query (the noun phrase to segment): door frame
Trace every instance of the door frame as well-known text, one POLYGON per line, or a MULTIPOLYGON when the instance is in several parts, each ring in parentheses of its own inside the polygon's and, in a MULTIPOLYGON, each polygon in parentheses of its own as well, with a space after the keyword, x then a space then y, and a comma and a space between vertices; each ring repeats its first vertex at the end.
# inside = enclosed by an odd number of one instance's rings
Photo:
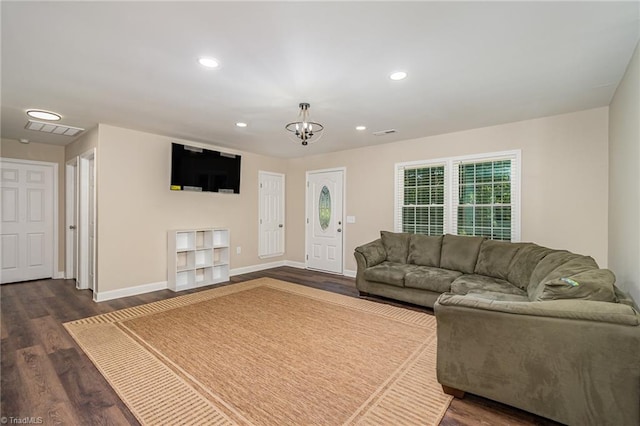
POLYGON ((3 163, 10 163, 26 165, 34 165, 52 168, 52 212, 53 216, 52 221, 52 256, 51 275, 53 279, 61 278, 65 275, 58 270, 59 252, 58 253, 59 235, 59 224, 58 219, 59 215, 58 190, 59 177, 58 174, 58 163, 42 161, 29 160, 3 157, 0 157, 0 165, 3 163))
MULTIPOLYGON (((310 218, 308 208, 310 199, 309 182, 309 176, 313 174, 332 172, 342 172, 342 225, 342 230, 341 234, 342 244, 342 255, 342 270, 337 274, 344 275, 345 267, 345 249, 346 233, 347 233, 345 220, 346 214, 346 193, 347 171, 347 167, 336 167, 332 168, 305 171, 305 216, 304 220, 305 230, 305 234, 304 253, 305 269, 309 269, 308 264, 308 247, 310 227, 308 226, 307 219, 310 218)), ((333 272, 326 271, 326 273, 331 273, 333 272)))

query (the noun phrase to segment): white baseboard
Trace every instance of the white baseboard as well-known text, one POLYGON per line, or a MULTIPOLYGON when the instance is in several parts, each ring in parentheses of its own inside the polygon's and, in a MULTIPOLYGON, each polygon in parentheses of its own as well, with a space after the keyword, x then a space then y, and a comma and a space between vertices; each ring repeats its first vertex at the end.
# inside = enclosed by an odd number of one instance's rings
MULTIPOLYGON (((146 284, 114 290, 99 292, 94 292, 93 300, 96 302, 101 302, 126 297, 167 289, 167 281, 146 284)), ((229 276, 234 276, 249 273, 261 271, 278 267, 285 266, 301 269, 306 269, 306 263, 283 260, 281 261, 272 262, 232 269, 231 268, 229 276)), ((344 270, 343 275, 349 277, 355 277, 357 271, 348 270, 344 270)))
POLYGON ((357 271, 353 270, 345 270, 347 269, 343 270, 343 275, 347 277, 355 278, 357 273, 357 271))
POLYGON ((53 279, 61 279, 65 278, 65 275, 64 271, 58 271, 54 274, 53 279))
POLYGON ((277 262, 272 262, 254 265, 249 266, 245 267, 231 269, 229 273, 230 276, 234 276, 249 273, 256 272, 268 269, 279 267, 285 265, 285 261, 275 261, 277 262))
POLYGON ((165 281, 146 284, 114 290, 101 292, 94 292, 93 300, 96 302, 100 302, 147 293, 167 289, 167 282, 165 281))
POLYGON ((294 267, 295 268, 302 269, 306 269, 306 265, 304 262, 286 261, 284 266, 294 267))

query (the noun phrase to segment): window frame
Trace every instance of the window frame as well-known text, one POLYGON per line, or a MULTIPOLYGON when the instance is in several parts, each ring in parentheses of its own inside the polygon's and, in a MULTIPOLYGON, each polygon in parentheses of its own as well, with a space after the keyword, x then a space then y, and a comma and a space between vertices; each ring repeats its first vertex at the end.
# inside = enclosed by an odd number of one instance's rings
POLYGON ((443 233, 457 234, 458 228, 459 185, 458 164, 464 164, 511 160, 511 166, 510 182, 511 188, 511 242, 517 242, 521 241, 521 149, 495 152, 424 160, 394 163, 394 232, 403 232, 402 214, 404 197, 404 170, 408 169, 444 166, 444 214, 443 233))

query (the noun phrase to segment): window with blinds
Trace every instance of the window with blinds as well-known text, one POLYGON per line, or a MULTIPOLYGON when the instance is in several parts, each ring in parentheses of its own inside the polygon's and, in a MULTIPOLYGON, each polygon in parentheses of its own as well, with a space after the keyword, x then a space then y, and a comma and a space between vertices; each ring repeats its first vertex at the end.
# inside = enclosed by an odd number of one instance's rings
POLYGON ((395 231, 439 236, 445 233, 484 236, 495 240, 520 241, 520 216, 519 212, 520 192, 520 150, 498 153, 396 164, 395 231))
POLYGON ((445 188, 444 165, 426 167, 406 168, 400 170, 403 190, 401 210, 402 221, 401 228, 402 232, 432 235, 442 235, 444 230, 444 194, 445 188))

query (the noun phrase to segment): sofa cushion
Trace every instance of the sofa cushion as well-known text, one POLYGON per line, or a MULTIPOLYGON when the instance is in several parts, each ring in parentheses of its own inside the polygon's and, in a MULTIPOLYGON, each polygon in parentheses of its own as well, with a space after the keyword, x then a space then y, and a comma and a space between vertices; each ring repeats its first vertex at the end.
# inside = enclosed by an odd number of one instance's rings
POLYGON ((472 275, 463 275, 455 280, 451 285, 451 293, 464 295, 470 292, 470 291, 491 292, 520 295, 526 296, 526 292, 523 290, 505 280, 497 278, 480 275, 470 274, 472 275))
POLYGON ((440 263, 440 268, 458 271, 469 274, 473 274, 477 260, 480 247, 485 238, 483 237, 462 236, 447 234, 443 238, 440 263))
POLYGON ((451 283, 462 274, 461 272, 431 267, 420 267, 406 274, 404 283, 405 287, 420 289, 443 293, 450 291, 451 283))
POLYGON ((477 274, 489 276, 506 280, 508 275, 510 263, 514 257, 524 244, 501 241, 486 240, 482 242, 474 272, 477 274))
POLYGON ((407 260, 409 248, 409 239, 412 234, 406 233, 397 233, 385 231, 381 231, 381 239, 386 251, 386 259, 391 262, 405 264, 407 260))
POLYGON ((575 255, 546 275, 537 286, 530 287, 529 296, 531 301, 551 300, 573 298, 604 301, 615 301, 615 292, 613 286, 615 282, 615 277, 611 271, 599 269, 594 259, 588 256, 575 255))
POLYGON ((510 294, 499 292, 490 291, 484 290, 470 290, 466 295, 471 295, 477 298, 488 300, 506 302, 530 302, 526 294, 510 294))
POLYGON ((598 269, 598 265, 593 258, 568 252, 556 252, 548 255, 540 261, 533 273, 528 287, 527 292, 531 301, 537 300, 544 291, 544 284, 555 279, 566 278, 576 274, 590 270, 598 269), (545 276, 541 278, 538 277, 544 272, 547 272, 545 276))
POLYGON ((440 259, 442 242, 443 236, 431 236, 419 234, 412 234, 410 238, 408 259, 408 263, 424 266, 435 267, 440 267, 440 259))
POLYGON ((365 259, 367 266, 373 266, 381 263, 386 260, 386 251, 380 239, 374 241, 355 248, 355 251, 363 255, 365 259))
POLYGON ((546 256, 554 251, 554 250, 531 243, 525 243, 513 258, 509 267, 509 271, 507 277, 508 281, 522 289, 526 290, 529 284, 532 273, 540 261, 546 256))
POLYGON ((545 280, 540 287, 540 291, 536 295, 536 301, 567 299, 578 299, 611 302, 617 302, 614 288, 615 276, 609 269, 591 269, 566 277, 556 278, 549 280, 545 280))
POLYGON ((401 264, 386 261, 378 265, 366 269, 363 274, 365 279, 371 281, 403 287, 405 275, 409 272, 413 271, 416 267, 415 265, 401 264))
POLYGON ((559 266, 580 255, 576 255, 565 250, 553 250, 539 261, 532 273, 526 290, 531 294, 534 288, 551 272, 559 266))

